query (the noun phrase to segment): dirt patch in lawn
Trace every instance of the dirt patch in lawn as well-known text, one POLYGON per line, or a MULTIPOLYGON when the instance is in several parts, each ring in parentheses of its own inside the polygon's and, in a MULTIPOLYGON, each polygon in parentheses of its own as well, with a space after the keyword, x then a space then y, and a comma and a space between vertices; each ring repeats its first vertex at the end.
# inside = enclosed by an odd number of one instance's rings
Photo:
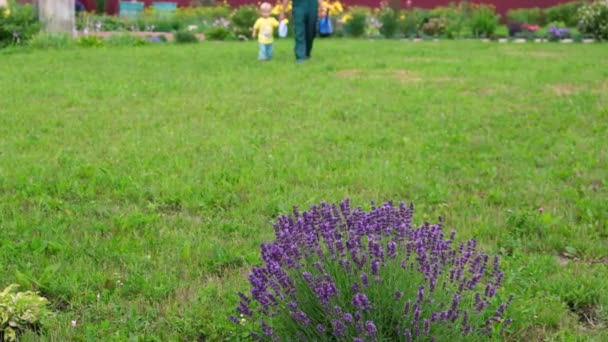
POLYGON ((559 96, 566 96, 571 95, 577 93, 581 90, 580 87, 572 84, 556 84, 552 86, 552 89, 555 94, 559 96))
POLYGON ((511 56, 522 57, 547 58, 557 58, 562 57, 565 55, 563 53, 548 51, 532 51, 510 50, 504 50, 504 55, 511 56))
POLYGON ((404 69, 387 69, 373 70, 351 69, 344 69, 336 72, 335 74, 338 78, 345 79, 390 79, 401 82, 447 82, 458 81, 458 79, 451 77, 432 77, 420 75, 412 71, 404 69))

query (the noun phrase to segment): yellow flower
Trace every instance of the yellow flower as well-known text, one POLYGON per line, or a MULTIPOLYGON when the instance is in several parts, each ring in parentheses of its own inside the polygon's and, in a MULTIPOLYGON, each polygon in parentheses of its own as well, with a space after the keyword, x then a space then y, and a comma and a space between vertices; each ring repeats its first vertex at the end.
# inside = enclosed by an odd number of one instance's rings
POLYGON ((5 16, 3 17, 8 17, 10 14, 10 10, 7 4, 7 7, 3 8, 0 8, 0 13, 1 13, 5 16))
POLYGON ((342 22, 345 23, 352 19, 352 15, 349 13, 345 14, 342 18, 342 22))
POLYGON ((401 15, 400 18, 400 20, 404 21, 406 19, 405 15, 401 15))

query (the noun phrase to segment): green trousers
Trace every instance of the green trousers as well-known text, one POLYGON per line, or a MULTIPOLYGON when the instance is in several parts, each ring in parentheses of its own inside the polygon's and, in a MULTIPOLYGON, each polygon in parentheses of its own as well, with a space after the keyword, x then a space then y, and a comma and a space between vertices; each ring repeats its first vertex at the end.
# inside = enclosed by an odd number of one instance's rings
POLYGON ((304 60, 310 58, 317 27, 318 13, 318 0, 293 0, 293 17, 295 28, 295 55, 297 60, 304 60))

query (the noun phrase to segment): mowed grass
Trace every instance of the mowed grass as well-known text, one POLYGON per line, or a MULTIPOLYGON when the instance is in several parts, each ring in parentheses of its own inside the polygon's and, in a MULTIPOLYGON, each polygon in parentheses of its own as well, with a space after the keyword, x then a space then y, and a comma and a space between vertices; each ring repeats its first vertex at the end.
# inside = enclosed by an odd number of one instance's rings
MULTIPOLYGON (((349 196, 357 206, 369 207, 369 201, 413 201, 416 207, 415 222, 436 221, 441 214, 460 240, 476 237, 485 252, 502 255, 507 284, 500 296, 516 295, 509 314, 515 321, 508 334, 511 340, 607 341, 608 330, 608 45, 526 44, 487 44, 475 42, 319 41, 310 64, 295 65, 290 42, 279 42, 273 62, 257 63, 255 43, 206 43, 188 46, 0 52, 0 288, 14 282, 47 295, 58 315, 43 332, 42 341, 155 341, 236 340, 228 316, 234 312, 238 291, 248 291, 247 269, 259 263, 259 243, 273 238, 272 222, 296 205, 303 209, 324 200, 335 202, 349 196)), ((41 339, 29 333, 25 340, 41 339)))

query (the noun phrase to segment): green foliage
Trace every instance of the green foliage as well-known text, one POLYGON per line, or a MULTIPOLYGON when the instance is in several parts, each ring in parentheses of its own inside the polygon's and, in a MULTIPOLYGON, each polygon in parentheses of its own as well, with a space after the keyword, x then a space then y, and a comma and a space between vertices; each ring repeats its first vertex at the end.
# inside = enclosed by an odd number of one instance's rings
POLYGON ((86 28, 90 30, 96 29, 96 25, 99 25, 99 29, 102 31, 120 31, 127 30, 130 25, 129 20, 121 17, 102 14, 93 14, 84 12, 79 14, 76 18, 76 27, 78 30, 82 30, 86 28))
POLYGON ((380 28, 380 32, 384 37, 389 38, 393 38, 398 31, 399 27, 399 13, 391 8, 387 7, 381 10, 379 14, 379 19, 382 25, 380 28))
POLYGON ((344 28, 345 32, 348 36, 355 37, 361 37, 366 32, 367 26, 367 19, 370 13, 368 8, 358 7, 351 7, 350 11, 352 18, 344 24, 344 28))
POLYGON ((422 31, 425 35, 430 36, 436 37, 444 34, 447 26, 446 19, 443 17, 434 17, 436 18, 431 18, 426 22, 422 26, 422 31))
POLYGON ((110 46, 141 46, 146 45, 149 43, 144 39, 135 35, 127 34, 114 34, 109 37, 105 39, 105 45, 110 46))
POLYGON ((582 6, 578 12, 578 16, 580 17, 580 21, 578 27, 582 33, 592 35, 598 39, 608 40, 608 2, 604 1, 595 1, 595 2, 582 6))
POLYGON ((9 1, 10 15, 0 14, 0 48, 10 45, 24 44, 25 43, 39 32, 41 27, 34 9, 32 5, 28 4, 20 5, 13 1, 9 1))
POLYGON ((580 8, 584 6, 588 2, 584 1, 572 1, 545 9, 546 19, 547 22, 552 22, 554 21, 563 22, 569 27, 576 27, 578 23, 579 18, 577 14, 580 8))
POLYGON ((228 28, 221 26, 213 26, 208 28, 205 32, 205 38, 208 40, 216 41, 220 41, 227 40, 232 38, 232 33, 228 28))
POLYGON ((79 47, 94 48, 103 47, 104 45, 104 39, 100 37, 93 35, 83 35, 85 36, 81 36, 76 39, 76 45, 81 46, 79 47))
POLYGON ((70 36, 66 34, 57 34, 43 33, 39 33, 33 37, 28 43, 29 46, 38 49, 59 49, 66 48, 70 47, 74 45, 74 39, 70 36))
POLYGON ((494 33, 498 25, 498 17, 495 12, 494 8, 490 6, 481 5, 474 10, 471 16, 470 22, 470 26, 472 34, 477 37, 488 37, 494 33))
POLYGON ((538 8, 522 8, 520 9, 512 9, 507 12, 507 17, 508 21, 516 23, 525 24, 544 26, 546 23, 546 18, 545 13, 542 9, 538 8))
POLYGON ((516 294, 509 314, 514 320, 505 341, 608 341, 607 321, 608 315, 608 264, 604 261, 608 231, 608 187, 605 140, 608 129, 605 88, 607 64, 605 44, 486 44, 474 41, 446 41, 436 44, 341 39, 315 41, 314 57, 302 70, 291 61, 292 40, 276 40, 276 50, 285 56, 262 66, 255 61, 255 45, 235 42, 187 45, 165 44, 136 49, 91 49, 19 52, 12 49, 0 50, 0 263, 0 283, 40 289, 58 313, 33 340, 50 341, 238 341, 233 324, 227 320, 238 300, 235 291, 248 291, 243 277, 251 266, 259 265, 259 245, 274 235, 269 223, 296 203, 304 207, 322 200, 335 201, 350 195, 355 205, 366 205, 371 200, 402 199, 416 203, 416 222, 435 221, 437 216, 446 216, 446 229, 457 228, 459 239, 477 238, 481 250, 493 255, 504 249, 505 293, 516 294), (581 320, 573 310, 595 306, 594 328, 581 320), (304 92, 301 81, 312 86, 304 92))
POLYGON ((233 27, 234 32, 236 36, 241 36, 250 37, 252 33, 252 29, 255 22, 260 15, 256 6, 240 6, 233 14, 231 20, 233 27))
POLYGON ((25 332, 30 330, 37 331, 51 315, 47 308, 48 302, 46 299, 33 292, 15 292, 19 285, 10 285, 0 292, 0 340, 9 342, 18 340, 19 336, 25 332))
POLYGON ((400 20, 400 30, 406 37, 410 37, 417 36, 425 20, 428 20, 429 16, 429 11, 424 9, 413 9, 415 10, 404 11, 403 14, 404 18, 400 20))
POLYGON ((186 43, 198 43, 199 41, 194 32, 185 30, 183 30, 175 32, 175 42, 181 44, 186 43))
POLYGON ((448 7, 440 7, 436 8, 430 12, 431 17, 442 18, 445 23, 443 32, 447 38, 453 39, 461 36, 468 22, 467 8, 463 5, 458 6, 452 5, 448 7))

